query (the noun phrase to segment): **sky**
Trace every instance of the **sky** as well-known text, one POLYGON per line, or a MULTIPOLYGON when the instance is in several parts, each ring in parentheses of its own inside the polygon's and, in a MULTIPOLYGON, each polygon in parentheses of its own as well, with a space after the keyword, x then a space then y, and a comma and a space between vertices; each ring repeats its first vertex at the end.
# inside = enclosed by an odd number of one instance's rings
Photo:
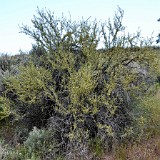
POLYGON ((124 14, 123 25, 127 27, 127 31, 131 33, 135 33, 139 28, 143 37, 150 37, 153 31, 153 36, 156 40, 156 37, 160 31, 160 22, 157 22, 157 19, 160 18, 160 0, 78 0, 33 0, 25 0, 27 1, 19 0, 0 0, 0 53, 14 54, 18 54, 20 50, 24 52, 28 52, 32 47, 31 45, 35 43, 33 39, 22 33, 20 33, 20 27, 24 24, 29 25, 27 26, 32 26, 31 20, 36 13, 37 7, 41 9, 46 8, 54 12, 57 17, 61 17, 62 13, 66 16, 70 14, 73 20, 80 19, 84 17, 85 20, 91 16, 91 18, 103 21, 108 20, 109 16, 111 19, 118 7, 118 6, 124 10, 124 14))

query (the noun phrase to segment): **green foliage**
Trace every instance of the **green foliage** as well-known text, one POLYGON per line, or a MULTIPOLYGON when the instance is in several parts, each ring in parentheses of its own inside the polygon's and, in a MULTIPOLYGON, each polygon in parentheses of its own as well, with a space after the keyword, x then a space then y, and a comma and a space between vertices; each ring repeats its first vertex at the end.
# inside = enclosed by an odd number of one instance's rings
POLYGON ((122 134, 122 139, 124 139, 127 144, 129 139, 129 143, 133 143, 143 141, 141 140, 145 140, 153 136, 159 135, 160 131, 159 120, 160 122, 159 111, 160 113, 159 106, 159 92, 156 88, 152 86, 150 93, 140 98, 141 99, 135 102, 137 103, 134 103, 134 107, 132 111, 130 116, 134 118, 131 125, 127 128, 126 127, 123 136, 122 134), (126 138, 127 137, 129 138, 126 138))
POLYGON ((51 133, 52 133, 51 131, 42 129, 37 129, 39 128, 34 127, 32 131, 29 133, 28 137, 24 142, 23 144, 17 143, 15 147, 13 148, 12 148, 8 145, 2 144, 3 150, 2 154, 0 154, 3 158, 1 159, 6 160, 21 160, 28 159, 33 160, 52 159, 63 159, 62 155, 59 155, 56 147, 55 147, 56 145, 53 139, 52 139, 53 137, 51 133))
POLYGON ((143 99, 142 104, 146 113, 144 116, 146 119, 146 129, 148 133, 148 134, 155 135, 153 134, 159 135, 160 131, 160 124, 159 126, 160 118, 160 109, 159 105, 160 106, 159 102, 160 96, 160 92, 158 91, 154 96, 152 95, 147 97, 143 99))
MULTIPOLYGON (((64 17, 57 19, 51 11, 38 10, 38 16, 32 20, 34 30, 26 26, 22 26, 22 31, 36 40, 36 44, 30 53, 31 59, 19 67, 19 72, 6 78, 4 82, 5 88, 5 94, 10 101, 14 110, 21 115, 19 122, 24 122, 29 129, 34 129, 30 133, 22 148, 24 155, 31 157, 37 156, 44 149, 49 147, 45 145, 46 135, 46 131, 40 128, 49 126, 54 132, 52 136, 58 147, 57 151, 52 143, 51 151, 54 153, 58 152, 62 154, 67 153, 71 153, 70 158, 87 152, 82 153, 84 146, 88 150, 88 145, 91 141, 91 149, 97 157, 102 154, 102 148, 107 146, 111 151, 113 142, 126 142, 136 137, 141 138, 146 128, 147 123, 151 123, 146 117, 144 110, 148 110, 153 122, 158 124, 159 118, 154 118, 155 113, 148 109, 143 109, 144 105, 147 108, 155 101, 154 110, 157 114, 158 108, 157 100, 148 100, 142 101, 143 98, 148 96, 148 93, 153 93, 150 89, 155 83, 158 60, 155 51, 150 47, 151 40, 147 41, 140 37, 140 33, 124 35, 125 28, 122 24, 123 10, 119 8, 117 13, 116 11, 113 22, 109 21, 105 23, 91 22, 88 20, 77 21, 68 20, 64 17), (104 49, 97 49, 101 39, 104 43, 104 49), (33 128, 35 126, 41 129, 33 128)), ((53 156, 47 149, 49 155, 53 156)), ((80 156, 85 157, 85 155, 80 156)))
POLYGON ((0 96, 0 121, 6 118, 10 115, 10 103, 8 99, 4 97, 0 96))
POLYGON ((41 153, 45 152, 48 139, 49 139, 49 135, 47 131, 43 130, 40 130, 35 127, 34 127, 32 131, 30 132, 28 137, 26 141, 25 140, 24 145, 27 149, 29 154, 31 155, 39 153, 41 153))
MULTIPOLYGON (((14 110, 18 116, 18 121, 22 121, 21 122, 22 127, 24 125, 29 128, 30 131, 34 125, 37 126, 43 126, 46 124, 47 120, 49 117, 53 112, 54 107, 53 105, 56 100, 56 94, 54 94, 54 88, 52 78, 50 71, 45 69, 45 68, 40 67, 36 67, 33 63, 29 63, 25 66, 20 66, 19 69, 19 74, 16 74, 12 76, 5 78, 4 83, 6 87, 5 93, 8 97, 9 98, 12 105, 12 110, 14 110), (50 104, 50 101, 52 101, 52 104, 50 104)), ((12 119, 13 121, 16 119, 12 119)))
POLYGON ((51 79, 52 78, 50 73, 48 70, 44 70, 46 69, 40 67, 40 68, 35 66, 31 63, 26 67, 20 67, 20 74, 7 78, 5 84, 6 84, 8 89, 18 95, 18 99, 23 102, 25 103, 26 102, 30 104, 35 103, 35 102, 40 100, 44 93, 44 97, 47 93, 47 85, 51 79), (46 92, 44 92, 45 90, 46 92))
MULTIPOLYGON (((87 20, 85 24, 84 21, 73 23, 70 19, 66 25, 66 18, 62 18, 59 22, 51 12, 38 11, 39 18, 36 18, 32 21, 35 26, 35 30, 32 30, 26 26, 22 26, 22 31, 35 39, 37 43, 47 51, 43 54, 52 71, 58 70, 57 75, 61 73, 61 77, 58 80, 54 79, 56 85, 60 86, 57 95, 67 90, 69 94, 66 98, 72 103, 66 105, 59 101, 62 97, 57 97, 58 107, 60 113, 65 110, 66 113, 73 115, 75 121, 73 125, 74 127, 73 131, 76 131, 76 127, 80 125, 84 126, 87 122, 87 115, 92 119, 90 123, 95 126, 92 128, 100 128, 97 130, 106 130, 105 133, 111 135, 118 136, 116 133, 126 127, 126 121, 130 122, 130 113, 132 109, 130 107, 133 101, 139 96, 143 95, 149 85, 146 79, 148 75, 145 75, 146 72, 150 73, 155 67, 155 56, 151 49, 147 48, 147 43, 141 38, 139 31, 135 36, 130 35, 122 37, 117 36, 126 29, 122 26, 123 11, 119 8, 117 13, 115 13, 115 18, 113 24, 110 20, 106 23, 102 25, 102 28, 98 29, 98 23, 92 23, 87 20), (99 41, 99 37, 102 33, 106 50, 102 53, 95 49, 99 41), (144 48, 137 47, 138 43, 142 45, 142 41, 145 46, 144 48), (79 48, 71 48, 78 44, 79 48), (106 113, 98 113, 104 109, 106 113), (78 49, 79 57, 75 54, 78 49), (118 118, 121 123, 121 126, 117 121, 118 118), (90 117, 98 117, 98 120, 90 117), (67 70, 68 74, 66 75, 65 69, 67 70), (103 116, 103 122, 100 120, 103 116), (110 121, 113 121, 112 126, 110 121), (106 35, 109 30, 108 36, 106 35), (109 117, 110 120, 106 119, 109 117), (38 35, 34 33, 39 33, 38 35), (78 65, 78 70, 76 67, 78 65)), ((87 129, 91 131, 91 125, 87 129)))
POLYGON ((89 142, 89 147, 92 152, 93 152, 94 156, 98 158, 99 156, 99 158, 103 156, 103 155, 106 151, 105 152, 106 147, 105 149, 103 142, 101 142, 101 138, 100 140, 98 137, 94 139, 89 142))
POLYGON ((11 149, 13 148, 7 147, 6 146, 7 151, 4 152, 2 156, 3 157, 2 160, 25 160, 23 159, 32 160, 41 160, 41 159, 40 157, 35 155, 34 153, 30 156, 27 149, 26 148, 21 146, 22 147, 11 149))
POLYGON ((81 66, 81 68, 77 71, 79 72, 75 72, 71 74, 69 82, 69 87, 71 99, 71 103, 75 104, 79 104, 80 100, 89 95, 93 92, 96 85, 96 81, 94 79, 94 73, 92 69, 92 66, 87 64, 83 65, 85 66, 81 66))

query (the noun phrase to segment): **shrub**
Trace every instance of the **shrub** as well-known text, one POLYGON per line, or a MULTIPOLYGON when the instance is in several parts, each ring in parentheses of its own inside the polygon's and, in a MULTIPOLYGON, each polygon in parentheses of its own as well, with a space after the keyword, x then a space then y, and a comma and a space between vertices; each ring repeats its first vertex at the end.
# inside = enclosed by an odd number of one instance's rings
POLYGON ((160 131, 160 124, 159 126, 160 118, 160 111, 159 104, 160 92, 158 91, 155 96, 151 95, 143 99, 142 104, 144 108, 145 112, 144 118, 145 116, 146 120, 146 133, 147 131, 149 135, 159 135, 160 131))
POLYGON ((30 132, 28 137, 26 141, 24 142, 24 146, 27 148, 29 156, 30 155, 39 153, 40 156, 40 152, 42 154, 45 152, 47 143, 48 143, 49 135, 47 132, 48 131, 42 130, 40 130, 35 127, 34 127, 32 131, 30 132))
POLYGON ((5 72, 6 70, 10 70, 11 64, 12 64, 11 57, 6 54, 1 54, 0 59, 0 70, 1 70, 5 72))
POLYGON ((26 66, 27 67, 21 66, 20 69, 20 73, 17 75, 11 76, 6 79, 5 83, 6 87, 6 91, 5 92, 12 102, 12 108, 16 110, 19 115, 26 115, 21 118, 25 125, 31 128, 35 125, 38 126, 44 125, 46 122, 47 117, 48 119, 48 115, 52 114, 53 110, 53 106, 51 106, 47 103, 50 103, 50 98, 54 104, 55 99, 54 95, 52 93, 52 85, 50 87, 50 83, 52 84, 52 77, 49 71, 41 67, 36 67, 31 63, 26 66))
MULTIPOLYGON (((5 80, 6 91, 5 92, 7 97, 12 102, 12 106, 21 116, 20 120, 22 120, 30 130, 35 126, 39 128, 44 127, 49 119, 54 120, 50 124, 54 131, 54 138, 60 150, 67 155, 71 152, 73 156, 82 152, 75 152, 75 149, 84 146, 88 149, 88 143, 95 138, 99 138, 102 143, 106 144, 111 151, 113 142, 121 142, 124 140, 130 140, 135 128, 137 127, 137 137, 141 132, 138 130, 144 131, 143 127, 144 119, 143 115, 134 116, 137 108, 137 113, 142 109, 137 107, 140 99, 147 95, 149 88, 154 84, 155 78, 154 68, 156 70, 157 59, 153 49, 149 47, 151 41, 146 41, 140 37, 140 33, 133 35, 129 35, 119 36, 126 30, 122 24, 123 12, 120 7, 115 15, 113 23, 109 20, 108 23, 101 23, 85 21, 73 22, 63 17, 61 20, 55 18, 54 14, 48 11, 38 10, 38 17, 35 16, 33 22, 35 29, 33 30, 26 26, 22 26, 22 31, 36 40, 37 46, 31 52, 32 57, 30 62, 20 67, 18 74, 11 76, 5 80), (104 49, 100 50, 97 49, 101 36, 104 42, 104 49)), ((35 138, 36 144, 38 137, 43 135, 40 130, 33 130, 34 135, 30 134, 29 142, 31 137, 35 138)))
POLYGON ((6 118, 10 115, 10 103, 8 99, 4 97, 0 96, 0 121, 6 118))

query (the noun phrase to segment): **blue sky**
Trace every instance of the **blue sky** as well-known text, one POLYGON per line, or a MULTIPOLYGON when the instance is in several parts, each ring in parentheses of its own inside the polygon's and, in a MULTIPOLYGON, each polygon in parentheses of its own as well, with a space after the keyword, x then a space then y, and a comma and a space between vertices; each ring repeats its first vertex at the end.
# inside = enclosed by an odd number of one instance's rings
POLYGON ((17 54, 21 48, 22 51, 30 51, 31 47, 34 42, 31 38, 21 33, 19 26, 22 26, 22 24, 26 24, 32 27, 31 20, 36 13, 37 7, 42 8, 46 8, 54 12, 57 17, 64 13, 67 17, 70 13, 73 20, 79 19, 83 16, 86 19, 91 16, 94 19, 105 21, 110 17, 112 18, 118 6, 120 6, 124 11, 124 17, 123 22, 124 26, 127 26, 127 30, 131 33, 135 33, 139 27, 142 32, 142 36, 146 37, 150 37, 152 32, 154 32, 153 36, 156 37, 160 30, 160 22, 157 22, 157 19, 160 18, 160 0, 100 0, 82 0, 78 1, 74 0, 28 0, 24 1, 20 0, 1 0, 0 3, 0 53, 17 54))

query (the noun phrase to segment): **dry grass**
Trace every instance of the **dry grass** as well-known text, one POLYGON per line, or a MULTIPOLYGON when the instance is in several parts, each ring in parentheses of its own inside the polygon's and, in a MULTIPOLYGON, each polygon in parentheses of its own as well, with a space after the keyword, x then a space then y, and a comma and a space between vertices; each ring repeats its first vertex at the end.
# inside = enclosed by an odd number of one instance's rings
POLYGON ((160 160, 160 136, 155 136, 157 137, 151 138, 147 141, 144 142, 140 144, 137 144, 130 146, 125 147, 117 148, 114 153, 105 155, 102 159, 103 160, 160 160))

